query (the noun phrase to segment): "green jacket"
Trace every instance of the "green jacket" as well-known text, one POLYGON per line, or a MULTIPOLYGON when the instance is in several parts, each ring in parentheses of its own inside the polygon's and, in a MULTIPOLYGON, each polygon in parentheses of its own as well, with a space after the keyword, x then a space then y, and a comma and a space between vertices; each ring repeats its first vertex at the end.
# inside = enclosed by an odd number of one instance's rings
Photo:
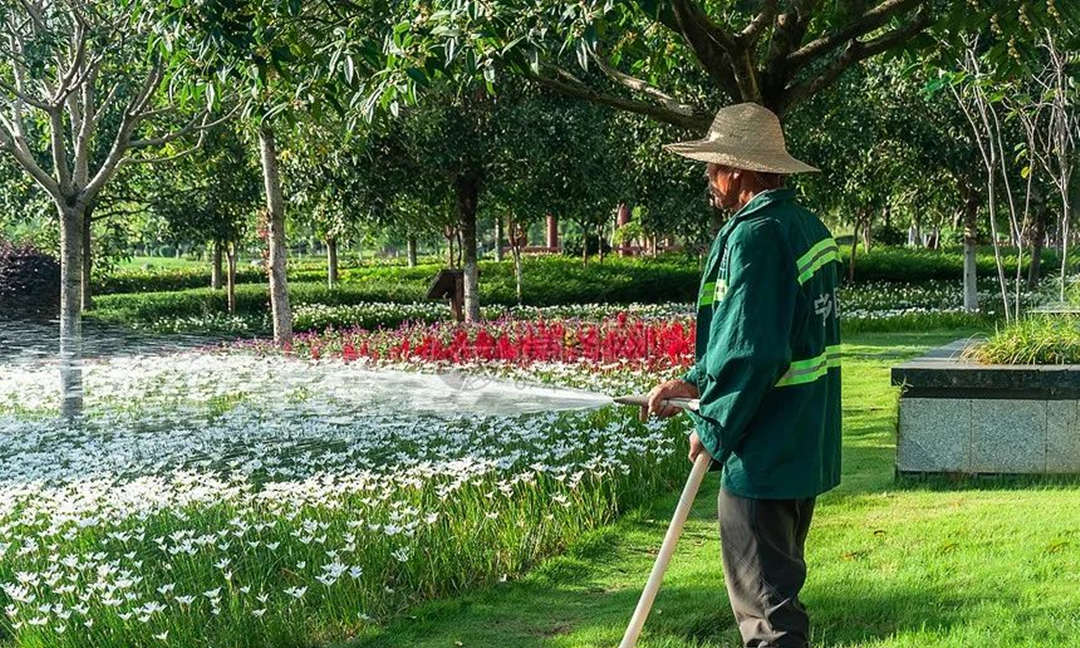
POLYGON ((696 385, 700 395, 699 411, 690 413, 703 445, 723 468, 722 484, 729 492, 746 497, 773 499, 813 497, 834 487, 840 482, 841 428, 839 329, 836 296, 838 250, 829 230, 817 217, 794 204, 793 190, 783 188, 759 193, 727 222, 714 239, 701 281, 696 322, 696 363, 683 379, 696 385))

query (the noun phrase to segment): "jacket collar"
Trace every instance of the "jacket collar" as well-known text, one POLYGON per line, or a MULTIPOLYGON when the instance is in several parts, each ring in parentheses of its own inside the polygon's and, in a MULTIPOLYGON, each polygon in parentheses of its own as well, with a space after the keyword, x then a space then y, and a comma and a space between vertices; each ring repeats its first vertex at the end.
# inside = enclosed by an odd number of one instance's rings
POLYGON ((746 204, 730 217, 721 229, 720 234, 725 236, 739 222, 770 205, 794 199, 794 189, 785 187, 767 190, 757 194, 746 204))
POLYGON ((789 201, 794 198, 794 189, 785 187, 775 189, 767 190, 757 194, 733 216, 731 220, 741 219, 772 204, 780 202, 789 201))

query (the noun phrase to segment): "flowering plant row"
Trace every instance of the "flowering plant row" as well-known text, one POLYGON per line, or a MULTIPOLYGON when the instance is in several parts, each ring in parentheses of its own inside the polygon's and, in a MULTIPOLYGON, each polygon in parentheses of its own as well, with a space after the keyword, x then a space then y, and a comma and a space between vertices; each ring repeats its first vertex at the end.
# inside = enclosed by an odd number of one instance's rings
MULTIPOLYGON (((396 362, 443 363, 501 362, 526 365, 538 362, 562 362, 601 365, 617 363, 654 368, 689 366, 693 361, 695 333, 693 319, 687 316, 664 319, 639 317, 624 312, 595 321, 571 318, 527 320, 506 317, 476 324, 440 323, 406 323, 395 329, 368 330, 361 328, 335 329, 298 335, 288 350, 292 354, 313 359, 339 358, 348 362, 363 359, 396 362)), ((256 340, 238 343, 259 350, 270 350, 271 342, 256 340)))

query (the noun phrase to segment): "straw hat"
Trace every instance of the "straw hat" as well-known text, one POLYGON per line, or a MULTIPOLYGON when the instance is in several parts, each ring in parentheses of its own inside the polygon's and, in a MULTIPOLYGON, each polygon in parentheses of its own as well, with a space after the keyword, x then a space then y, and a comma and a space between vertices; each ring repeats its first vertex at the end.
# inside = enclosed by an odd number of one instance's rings
POLYGON ((718 111, 704 139, 667 144, 664 149, 682 156, 697 160, 716 163, 731 167, 786 175, 803 172, 818 172, 818 169, 794 158, 787 151, 779 119, 773 112, 756 103, 743 103, 722 108, 718 111))

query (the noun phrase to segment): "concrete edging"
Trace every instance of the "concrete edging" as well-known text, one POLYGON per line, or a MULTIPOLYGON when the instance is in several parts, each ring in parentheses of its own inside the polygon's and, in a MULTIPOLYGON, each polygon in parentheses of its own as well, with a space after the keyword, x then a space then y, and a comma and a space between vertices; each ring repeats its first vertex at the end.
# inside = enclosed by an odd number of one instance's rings
POLYGON ((919 358, 892 368, 892 384, 903 388, 899 406, 896 469, 900 473, 1080 474, 1080 365, 1041 366, 979 365, 959 357, 971 340, 962 339, 933 350, 919 358))

